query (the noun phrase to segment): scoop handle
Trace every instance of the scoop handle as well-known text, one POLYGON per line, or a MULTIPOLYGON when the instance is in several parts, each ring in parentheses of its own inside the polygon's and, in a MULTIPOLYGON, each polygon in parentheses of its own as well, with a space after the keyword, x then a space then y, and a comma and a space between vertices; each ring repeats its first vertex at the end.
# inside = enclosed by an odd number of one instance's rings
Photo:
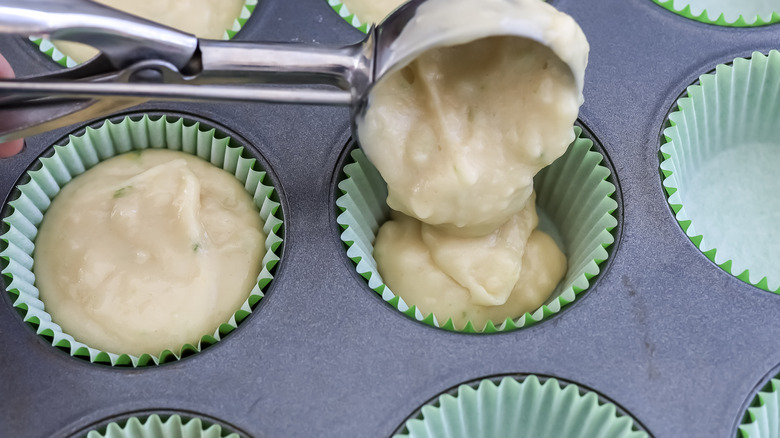
POLYGON ((72 41, 89 45, 103 52, 116 69, 120 69, 144 59, 163 59, 182 69, 190 63, 197 49, 198 41, 195 36, 128 14, 88 0, 0 0, 0 33, 18 34, 25 36, 46 36, 52 39, 72 41))
POLYGON ((369 78, 371 68, 371 48, 365 40, 355 44, 344 46, 310 45, 291 43, 201 40, 199 47, 200 74, 202 78, 229 76, 237 76, 248 82, 307 84, 332 84, 357 96, 369 78))

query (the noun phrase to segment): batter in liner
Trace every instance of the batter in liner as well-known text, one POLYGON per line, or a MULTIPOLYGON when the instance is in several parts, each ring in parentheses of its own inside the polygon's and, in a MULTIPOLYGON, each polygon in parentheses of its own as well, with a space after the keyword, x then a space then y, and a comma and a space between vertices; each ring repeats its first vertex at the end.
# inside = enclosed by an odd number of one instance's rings
POLYGON ((250 195, 233 175, 191 154, 166 150, 146 150, 121 155, 100 163, 64 186, 45 214, 36 239, 34 272, 41 299, 53 320, 78 341, 107 352, 140 355, 146 353, 157 355, 167 348, 177 353, 186 342, 195 346, 203 335, 213 334, 219 325, 228 321, 249 295, 260 271, 265 238, 262 221, 250 195))

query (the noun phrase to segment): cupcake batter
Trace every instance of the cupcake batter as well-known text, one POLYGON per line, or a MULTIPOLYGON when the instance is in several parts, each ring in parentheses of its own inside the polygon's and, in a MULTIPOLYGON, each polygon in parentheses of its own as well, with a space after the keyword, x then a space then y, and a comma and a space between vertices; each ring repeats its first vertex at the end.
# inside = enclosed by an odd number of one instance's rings
POLYGON ((388 184, 388 205, 397 212, 379 229, 374 251, 380 273, 388 286, 410 305, 417 305, 424 314, 433 312, 441 324, 451 317, 458 329, 471 320, 479 330, 490 320, 497 324, 540 307, 566 272, 566 259, 550 237, 538 230, 533 188, 533 175, 563 154, 574 138, 573 127, 582 101, 582 86, 586 59, 573 72, 557 55, 556 43, 570 54, 576 51, 587 54, 588 44, 581 30, 571 18, 539 0, 484 0, 482 7, 508 10, 546 23, 558 37, 550 48, 528 39, 513 37, 491 37, 426 52, 404 68, 382 79, 373 89, 365 118, 358 123, 358 133, 364 151, 388 184))
POLYGON ((408 0, 342 0, 342 2, 348 9, 351 13, 355 14, 362 23, 379 23, 391 12, 406 2, 408 0))
POLYGON ((101 163, 64 186, 46 213, 36 240, 34 271, 41 298, 53 320, 77 340, 95 348, 114 353, 159 354, 167 348, 177 353, 185 343, 196 345, 203 335, 211 334, 240 308, 252 289, 260 270, 265 238, 262 221, 251 197, 234 176, 197 157, 185 153, 165 150, 148 150, 121 155, 101 163))
MULTIPOLYGON (((239 17, 246 0, 97 0, 93 0, 99 3, 195 35, 200 38, 213 39, 222 39, 226 29, 231 29, 235 19, 239 17)), ((87 45, 65 41, 54 41, 55 46, 63 53, 79 63, 85 62, 96 55, 98 51, 87 45)))

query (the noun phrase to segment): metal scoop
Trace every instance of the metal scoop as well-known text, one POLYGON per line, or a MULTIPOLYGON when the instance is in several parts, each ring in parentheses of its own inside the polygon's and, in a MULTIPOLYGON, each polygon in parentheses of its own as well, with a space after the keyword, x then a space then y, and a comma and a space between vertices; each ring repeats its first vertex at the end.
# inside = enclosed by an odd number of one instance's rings
MULTIPOLYGON (((354 133, 355 122, 366 110, 372 85, 386 75, 399 69, 424 52, 434 47, 460 44, 487 36, 510 35, 528 38, 550 45, 542 24, 524 19, 520 10, 514 24, 506 19, 507 11, 485 11, 483 0, 413 0, 396 10, 379 25, 371 28, 364 40, 344 47, 309 46, 301 44, 206 40, 85 0, 0 0, 0 32, 27 36, 38 35, 86 44, 100 50, 100 54, 85 64, 51 74, 26 79, 0 80, 0 142, 28 136, 73 124, 100 118, 151 99, 263 102, 351 106, 354 133), (469 18, 460 22, 458 16, 469 18)), ((579 61, 552 43, 551 47, 576 73, 579 61)), ((491 0, 487 3, 504 4, 509 8, 527 0, 491 0)))

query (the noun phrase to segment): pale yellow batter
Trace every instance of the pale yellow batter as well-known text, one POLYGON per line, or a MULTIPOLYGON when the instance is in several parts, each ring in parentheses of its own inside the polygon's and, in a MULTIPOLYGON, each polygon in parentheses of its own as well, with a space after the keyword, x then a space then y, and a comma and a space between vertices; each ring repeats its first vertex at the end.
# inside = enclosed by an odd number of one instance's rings
MULTIPOLYGON (((246 0, 98 0, 94 1, 122 11, 207 39, 222 39, 226 29, 231 29, 235 19, 239 17, 246 0)), ((54 41, 55 46, 63 53, 79 63, 87 61, 98 53, 94 48, 81 44, 64 41, 54 41)))
POLYGON ((265 238, 259 213, 250 196, 234 176, 201 159, 185 153, 165 150, 147 150, 121 155, 101 163, 64 186, 46 213, 36 240, 34 272, 41 299, 52 319, 77 340, 102 351, 139 355, 146 353, 157 355, 167 348, 177 353, 186 342, 195 345, 203 335, 211 334, 239 308, 249 295, 260 271, 265 238))
POLYGON ((443 235, 440 239, 445 241, 444 245, 431 245, 430 234, 435 233, 436 228, 394 211, 390 220, 381 226, 376 240, 374 253, 381 275, 390 288, 410 305, 416 305, 425 314, 432 312, 442 325, 451 317, 456 328, 463 328, 469 320, 480 331, 491 319, 497 326, 507 318, 514 318, 539 307, 549 296, 566 271, 566 257, 547 234, 535 229, 536 223, 535 205, 518 215, 526 218, 512 218, 495 232, 478 238, 465 239, 443 235), (533 223, 523 223, 532 215, 533 223))
POLYGON ((355 14, 362 23, 379 23, 391 12, 406 2, 408 0, 342 0, 342 2, 348 9, 351 13, 355 14))
MULTIPOLYGON (((581 104, 585 60, 570 69, 551 48, 528 39, 504 36, 479 39, 465 44, 431 50, 375 85, 365 118, 358 123, 358 134, 364 151, 388 183, 388 205, 397 212, 379 229, 374 252, 383 281, 410 305, 417 305, 424 314, 433 312, 441 325, 450 317, 459 329, 471 320, 480 331, 489 319, 498 325, 507 317, 514 318, 541 306, 566 272, 566 258, 550 237, 538 230, 533 189, 533 175, 563 154, 574 138, 573 127, 581 104)), ((539 0, 484 0, 485 7, 512 8, 510 12, 550 23, 558 47, 565 47, 568 54, 579 49, 587 55, 588 47, 585 36, 573 20, 539 0)), ((467 0, 452 0, 452 8, 467 0)))

